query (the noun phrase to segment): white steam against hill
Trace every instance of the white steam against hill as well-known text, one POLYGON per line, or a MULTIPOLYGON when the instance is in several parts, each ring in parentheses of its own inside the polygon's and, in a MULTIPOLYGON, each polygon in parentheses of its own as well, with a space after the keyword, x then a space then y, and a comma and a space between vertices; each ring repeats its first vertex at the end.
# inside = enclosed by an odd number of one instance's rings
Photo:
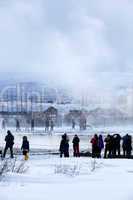
POLYGON ((28 81, 32 80, 39 81, 43 81, 47 80, 62 86, 70 88, 77 88, 77 90, 82 90, 82 88, 86 88, 90 90, 115 87, 121 85, 125 86, 132 85, 133 62, 133 58, 132 54, 133 50, 133 28, 132 24, 133 14, 133 2, 129 0, 99 0, 90 1, 86 0, 71 0, 65 1, 59 0, 55 1, 49 0, 0 0, 0 69, 1 79, 7 79, 19 81, 28 81))

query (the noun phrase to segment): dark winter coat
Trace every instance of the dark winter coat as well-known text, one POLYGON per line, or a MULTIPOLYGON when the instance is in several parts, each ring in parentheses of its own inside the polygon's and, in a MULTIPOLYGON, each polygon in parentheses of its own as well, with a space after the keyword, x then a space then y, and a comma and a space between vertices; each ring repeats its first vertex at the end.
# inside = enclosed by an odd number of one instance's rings
POLYGON ((21 149, 24 151, 27 150, 29 153, 29 142, 30 141, 27 140, 23 141, 21 149))
POLYGON ((14 137, 11 133, 7 133, 9 134, 5 137, 6 145, 8 147, 12 147, 14 144, 14 137))
POLYGON ((65 133, 62 137, 62 139, 60 145, 59 151, 62 153, 64 153, 64 155, 68 155, 69 153, 69 140, 66 134, 65 133))
POLYGON ((121 147, 120 146, 121 136, 118 134, 114 134, 113 137, 113 145, 117 148, 121 147))
POLYGON ((126 150, 131 151, 132 149, 132 140, 131 136, 127 135, 123 137, 123 142, 122 146, 124 150, 126 150))
POLYGON ((109 135, 105 138, 106 148, 106 149, 111 150, 112 150, 113 146, 113 137, 110 135, 109 135))
POLYGON ((62 139, 60 145, 59 151, 62 152, 64 152, 65 147, 65 143, 66 143, 64 139, 62 139))
POLYGON ((77 136, 76 135, 73 139, 72 143, 74 144, 72 145, 78 145, 80 141, 79 137, 77 136))

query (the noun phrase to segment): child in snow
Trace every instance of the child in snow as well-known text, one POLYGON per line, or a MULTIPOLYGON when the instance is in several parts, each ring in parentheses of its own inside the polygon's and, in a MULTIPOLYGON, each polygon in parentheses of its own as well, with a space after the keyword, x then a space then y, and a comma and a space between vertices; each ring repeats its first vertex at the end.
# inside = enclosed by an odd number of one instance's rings
POLYGON ((24 159, 24 160, 28 160, 29 158, 28 154, 29 152, 29 142, 27 138, 27 136, 23 136, 23 140, 21 150, 23 151, 24 159))

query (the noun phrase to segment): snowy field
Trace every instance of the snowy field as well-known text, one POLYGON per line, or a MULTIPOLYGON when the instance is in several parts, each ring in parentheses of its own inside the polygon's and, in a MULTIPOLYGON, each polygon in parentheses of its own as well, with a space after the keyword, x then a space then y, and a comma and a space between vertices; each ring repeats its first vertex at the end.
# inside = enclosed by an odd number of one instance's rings
MULTIPOLYGON (((29 161, 23 161, 22 156, 18 155, 16 161, 14 162, 15 159, 10 162, 10 159, 7 159, 8 170, 3 171, 3 173, 0 177, 0 200, 79 200, 84 199, 97 200, 133 200, 133 191, 132 187, 133 177, 133 160, 123 159, 103 159, 95 160, 91 158, 74 158, 62 159, 57 156, 51 155, 39 155, 40 150, 54 150, 58 151, 61 137, 61 132, 56 132, 51 135, 46 134, 34 133, 22 132, 16 133, 12 130, 15 137, 14 151, 17 153, 16 150, 20 148, 22 140, 23 135, 27 135, 29 140, 31 149, 35 149, 38 155, 30 156, 29 161)), ((82 133, 79 133, 81 141, 80 144, 80 150, 86 150, 91 147, 90 140, 93 134, 80 132, 82 133)), ((0 133, 0 148, 3 148, 5 144, 4 140, 6 131, 0 133)), ((75 132, 69 132, 70 146, 70 150, 72 150, 72 139, 75 132)), ((0 160, 0 166, 3 166, 5 162, 0 160)), ((127 134, 124 131, 122 135, 127 134)))
MULTIPOLYGON (((24 166, 25 170, 22 172, 6 172, 0 179, 0 199, 3 200, 69 200, 79 200, 83 199, 98 200, 133 200, 133 189, 132 185, 133 181, 133 160, 116 160, 110 159, 106 160, 102 159, 98 160, 94 160, 90 158, 77 158, 61 159, 55 156, 32 156, 29 161, 25 162, 24 166)), ((20 162, 20 157, 17 162, 20 162)))

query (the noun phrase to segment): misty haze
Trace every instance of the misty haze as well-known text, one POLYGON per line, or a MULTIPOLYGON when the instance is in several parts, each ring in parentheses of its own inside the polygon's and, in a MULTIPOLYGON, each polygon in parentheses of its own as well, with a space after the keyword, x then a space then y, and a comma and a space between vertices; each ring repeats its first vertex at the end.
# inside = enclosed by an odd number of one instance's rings
POLYGON ((26 0, 0 0, 0 200, 79 200, 87 198, 91 200, 133 200, 132 184, 133 164, 133 87, 133 27, 132 23, 133 19, 133 0, 26 0))
MULTIPOLYGON (((34 89, 34 84, 39 85, 45 88, 41 95, 46 96, 45 102, 49 102, 57 104, 59 99, 63 103, 69 103, 68 110, 80 109, 78 110, 86 109, 88 112, 95 109, 103 115, 109 115, 110 109, 112 113, 120 119, 117 119, 118 123, 132 124, 133 110, 133 85, 132 74, 133 70, 132 65, 133 61, 131 52, 132 52, 132 7, 133 5, 131 1, 99 1, 94 0, 93 2, 83 1, 72 1, 63 2, 59 0, 55 2, 45 0, 31 1, 18 0, 9 1, 0 1, 0 50, 1 102, 1 106, 0 110, 9 111, 15 110, 15 98, 16 94, 15 89, 5 89, 5 87, 18 87, 15 85, 29 84, 33 82, 32 93, 39 92, 34 89), (53 99, 48 98, 49 95, 53 95, 53 99), (8 107, 6 99, 10 105, 8 107), (65 98, 62 97, 65 92, 65 98), (50 92, 54 94, 46 94, 50 92)), ((105 126, 106 120, 102 119, 100 124, 105 126)), ((21 91, 19 96, 24 96, 21 91)), ((22 105, 27 100, 22 100, 22 105)), ((107 126, 110 123, 107 118, 107 126)), ((37 96, 35 95, 29 94, 29 96, 37 96)), ((23 110, 26 109, 24 104, 23 110)), ((25 99, 25 97, 20 98, 25 99)))

